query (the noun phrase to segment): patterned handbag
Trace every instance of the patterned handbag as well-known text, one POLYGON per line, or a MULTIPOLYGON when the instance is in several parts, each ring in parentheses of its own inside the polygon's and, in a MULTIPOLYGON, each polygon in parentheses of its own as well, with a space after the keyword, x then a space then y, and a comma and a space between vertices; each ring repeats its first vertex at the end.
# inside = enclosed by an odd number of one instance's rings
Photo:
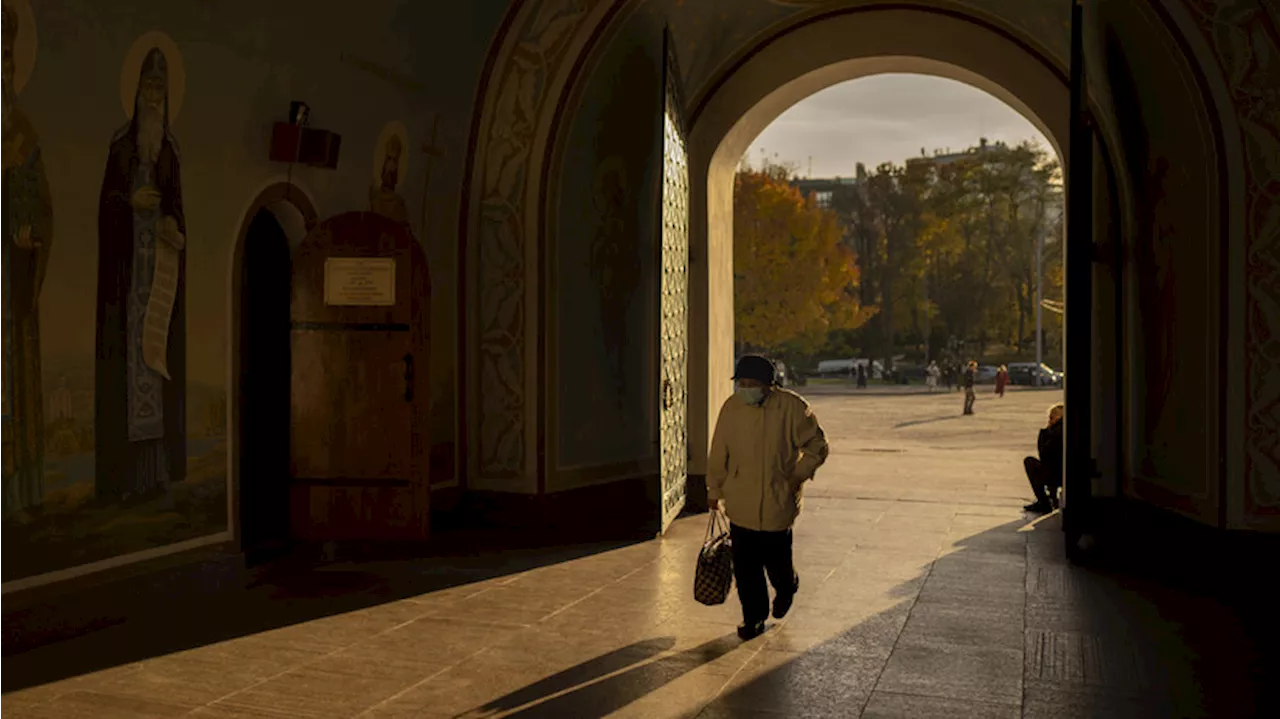
POLYGON ((697 560, 694 584, 694 599, 705 605, 712 606, 724 603, 732 586, 733 578, 732 549, 727 518, 719 510, 711 510, 707 534, 697 560))

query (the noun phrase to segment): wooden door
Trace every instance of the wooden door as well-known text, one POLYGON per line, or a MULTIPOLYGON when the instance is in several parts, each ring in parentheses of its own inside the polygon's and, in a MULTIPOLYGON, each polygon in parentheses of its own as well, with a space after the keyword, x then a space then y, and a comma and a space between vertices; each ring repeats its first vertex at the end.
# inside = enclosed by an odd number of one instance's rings
POLYGON ((321 222, 305 239, 294 255, 291 312, 291 377, 290 496, 292 536, 302 540, 419 540, 427 538, 429 524, 428 431, 429 282, 425 255, 410 233, 396 223, 373 213, 351 212, 321 222))
POLYGON ((661 531, 665 531, 685 506, 688 463, 687 410, 689 219, 689 176, 687 146, 679 75, 669 30, 664 33, 663 167, 661 197, 660 284, 660 395, 659 400, 661 531))

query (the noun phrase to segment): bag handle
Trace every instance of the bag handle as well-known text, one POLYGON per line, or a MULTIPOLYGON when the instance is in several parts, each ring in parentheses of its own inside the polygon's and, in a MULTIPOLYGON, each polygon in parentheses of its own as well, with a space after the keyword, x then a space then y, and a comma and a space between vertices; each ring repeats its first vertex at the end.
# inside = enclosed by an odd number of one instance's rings
POLYGON ((704 539, 704 546, 710 542, 714 536, 720 533, 728 533, 728 523, 727 518, 719 508, 710 509, 708 527, 704 539), (717 529, 723 530, 717 534, 717 529))

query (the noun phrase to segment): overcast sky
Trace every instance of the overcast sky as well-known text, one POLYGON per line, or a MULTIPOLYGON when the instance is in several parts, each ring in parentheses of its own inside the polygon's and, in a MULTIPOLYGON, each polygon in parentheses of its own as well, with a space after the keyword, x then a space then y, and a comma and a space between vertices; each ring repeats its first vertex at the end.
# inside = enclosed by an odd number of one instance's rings
POLYGON ((959 151, 976 144, 980 136, 1013 144, 1032 138, 1053 152, 1041 132, 1011 107, 983 91, 952 80, 923 75, 887 74, 863 78, 836 85, 806 98, 783 113, 756 140, 748 152, 751 164, 758 165, 764 149, 771 160, 796 164, 800 176, 808 175, 812 157, 812 177, 853 176, 856 162, 862 162, 870 169, 887 160, 900 163, 909 157, 918 156, 923 146, 930 155, 936 149, 959 151))

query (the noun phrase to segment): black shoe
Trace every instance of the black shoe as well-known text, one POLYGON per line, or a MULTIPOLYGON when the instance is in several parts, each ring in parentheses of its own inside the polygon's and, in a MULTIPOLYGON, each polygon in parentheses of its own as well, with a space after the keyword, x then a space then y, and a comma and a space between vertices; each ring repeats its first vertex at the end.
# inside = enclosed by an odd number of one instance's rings
POLYGON ((798 591, 799 587, 799 579, 797 574, 793 586, 790 592, 777 594, 773 603, 772 616, 777 619, 783 619, 791 608, 795 595, 798 591))
POLYGON ((1035 513, 1044 514, 1048 513, 1052 511, 1052 507, 1049 503, 1038 501, 1024 506, 1024 510, 1035 513))
POLYGON ((765 623, 762 621, 744 624, 738 627, 737 632, 738 636, 744 641, 749 641, 762 635, 765 631, 765 623))

